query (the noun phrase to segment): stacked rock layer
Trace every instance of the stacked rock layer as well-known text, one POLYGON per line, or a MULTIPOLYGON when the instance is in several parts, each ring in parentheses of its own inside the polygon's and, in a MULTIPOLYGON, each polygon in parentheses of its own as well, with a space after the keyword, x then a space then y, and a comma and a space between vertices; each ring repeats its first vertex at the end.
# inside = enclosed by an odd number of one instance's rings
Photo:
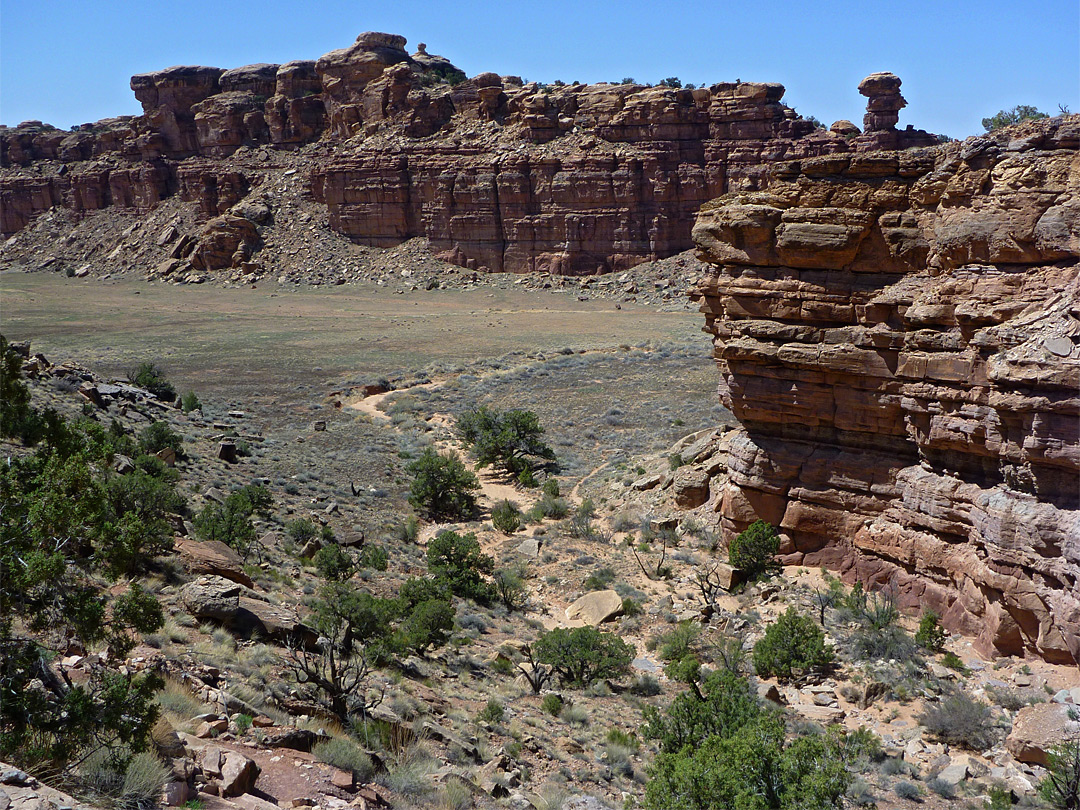
MULTIPOLYGON (((820 129, 781 103, 785 89, 779 84, 735 82, 694 89, 615 84, 544 86, 486 72, 469 79, 446 59, 425 52, 407 54, 404 36, 368 32, 351 46, 310 61, 251 65, 230 70, 210 67, 176 67, 132 77, 130 86, 143 107, 143 115, 104 120, 67 133, 35 122, 0 130, 0 232, 10 237, 46 210, 60 206, 79 214, 111 206, 146 212, 170 195, 199 204, 205 221, 215 219, 250 194, 260 196, 261 177, 249 168, 240 172, 226 160, 240 149, 317 150, 316 166, 304 177, 314 198, 327 206, 331 227, 362 244, 386 246, 424 235, 447 260, 475 269, 583 274, 614 271, 690 249, 693 216, 704 202, 730 190, 758 188, 766 165, 791 158, 931 144, 935 137, 914 129, 896 130, 900 80, 891 74, 873 74, 859 88, 870 99, 866 133, 848 123, 836 131, 820 129)), ((258 260, 256 239, 243 251, 217 252, 229 268, 258 260)))
POLYGON ((934 608, 951 629, 975 636, 984 654, 1037 654, 1056 663, 1080 659, 1080 115, 1023 125, 958 143, 923 149, 832 155, 776 164, 763 191, 727 194, 704 207, 693 230, 700 256, 715 267, 698 288, 721 375, 720 398, 742 424, 730 439, 729 469, 717 507, 728 538, 759 517, 780 527, 787 562, 840 568, 848 578, 891 589, 908 609, 934 608))

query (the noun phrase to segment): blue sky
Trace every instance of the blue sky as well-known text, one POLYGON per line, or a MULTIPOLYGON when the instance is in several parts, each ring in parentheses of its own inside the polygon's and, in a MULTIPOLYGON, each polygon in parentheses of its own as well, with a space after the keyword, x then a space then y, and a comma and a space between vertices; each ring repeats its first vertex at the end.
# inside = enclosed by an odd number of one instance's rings
POLYGON ((908 105, 899 122, 960 138, 981 132, 980 119, 1017 104, 1031 104, 1053 114, 1061 103, 1080 112, 1080 4, 1077 0, 852 2, 689 2, 527 2, 475 0, 467 4, 413 0, 287 2, 146 2, 0 0, 0 122, 10 125, 37 118, 64 128, 108 116, 141 112, 127 84, 130 75, 178 64, 202 64, 227 67, 314 57, 352 43, 358 33, 371 29, 405 35, 410 52, 423 41, 431 52, 447 56, 471 76, 487 70, 542 81, 617 81, 626 76, 651 83, 672 75, 698 84, 729 80, 778 81, 787 86, 786 103, 827 123, 843 117, 860 125, 866 101, 855 90, 861 77, 883 69, 900 75, 908 105))

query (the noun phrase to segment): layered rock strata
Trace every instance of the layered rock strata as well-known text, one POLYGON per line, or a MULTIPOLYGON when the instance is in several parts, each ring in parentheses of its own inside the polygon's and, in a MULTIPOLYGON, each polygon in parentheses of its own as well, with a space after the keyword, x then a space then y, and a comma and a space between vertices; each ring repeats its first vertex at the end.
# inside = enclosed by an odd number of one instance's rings
POLYGON ((700 255, 716 269, 701 281, 698 293, 720 372, 720 398, 742 424, 729 440, 728 476, 716 507, 728 538, 759 517, 781 528, 787 562, 840 568, 849 578, 893 589, 905 608, 937 610, 951 629, 975 636, 984 654, 1035 654, 1060 663, 1080 659, 1080 116, 1072 114, 934 148, 831 155, 775 164, 762 191, 726 194, 703 208, 693 232, 700 255))
POLYGON ((445 58, 426 53, 426 45, 410 56, 402 36, 367 32, 351 46, 312 60, 234 68, 176 67, 132 77, 131 86, 144 114, 84 125, 69 134, 34 121, 0 132, 0 232, 12 236, 44 211, 60 206, 79 214, 113 205, 144 212, 171 195, 198 202, 204 220, 226 213, 221 201, 262 185, 257 172, 228 179, 226 193, 218 194, 228 157, 241 149, 289 151, 319 148, 318 165, 304 176, 313 197, 327 206, 331 227, 365 245, 386 246, 424 235, 446 259, 473 269, 588 274, 622 269, 690 249, 693 215, 703 202, 734 189, 756 189, 771 163, 816 155, 927 145, 936 140, 923 131, 895 129, 900 80, 890 74, 874 74, 859 89, 871 98, 865 134, 847 122, 831 131, 818 129, 781 102, 785 89, 779 84, 736 82, 695 89, 606 84, 545 86, 487 72, 468 79, 445 58))

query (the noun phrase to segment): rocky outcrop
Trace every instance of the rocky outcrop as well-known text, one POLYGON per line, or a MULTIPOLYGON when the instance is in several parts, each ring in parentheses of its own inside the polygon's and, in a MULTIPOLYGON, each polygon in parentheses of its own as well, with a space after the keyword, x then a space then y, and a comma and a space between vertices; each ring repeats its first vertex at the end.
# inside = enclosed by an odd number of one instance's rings
MULTIPOLYGON (((278 184, 279 156, 307 150, 316 160, 295 159, 312 196, 327 207, 330 227, 362 244, 390 247, 415 236, 427 237, 441 257, 470 269, 588 274, 618 270, 690 249, 693 216, 704 202, 728 191, 759 189, 773 163, 812 156, 924 145, 937 142, 925 132, 895 129, 900 80, 890 74, 874 74, 860 88, 871 98, 865 134, 851 126, 822 130, 782 103, 784 87, 776 83, 728 82, 692 89, 604 83, 544 86, 486 72, 470 78, 448 61, 421 48, 408 55, 405 37, 367 31, 350 46, 313 60, 235 68, 176 67, 132 77, 131 86, 145 114, 88 125, 68 134, 34 121, 0 132, 0 228, 5 236, 15 234, 43 212, 60 206, 80 215, 112 205, 142 213, 170 195, 197 204, 203 221, 223 215, 254 188, 278 184), (227 159, 239 150, 257 150, 258 158, 239 170, 227 159)), ((258 248, 259 239, 234 233, 190 266, 202 272, 243 265, 258 248)), ((205 242, 207 233, 187 235, 205 242)))
MULTIPOLYGON (((1080 117, 1073 114, 932 148, 831 155, 775 164, 763 190, 724 195, 703 208, 693 232, 701 257, 715 266, 698 290, 720 373, 720 398, 742 425, 729 439, 728 473, 717 506, 727 538, 759 517, 780 527, 787 562, 840 568, 848 578, 894 588, 908 609, 937 609, 948 627, 976 637, 983 653, 1036 654, 1061 663, 1080 658, 1080 117)), ((870 77, 863 90, 891 100, 868 113, 867 127, 886 125, 898 103, 893 82, 870 77)))

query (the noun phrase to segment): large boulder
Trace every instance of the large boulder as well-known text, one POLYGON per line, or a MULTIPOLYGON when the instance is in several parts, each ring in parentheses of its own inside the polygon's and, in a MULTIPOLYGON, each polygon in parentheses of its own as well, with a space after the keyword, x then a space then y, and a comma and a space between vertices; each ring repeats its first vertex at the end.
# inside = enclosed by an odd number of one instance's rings
POLYGON ((199 619, 211 619, 225 623, 231 623, 235 619, 239 606, 241 586, 236 583, 219 576, 202 576, 184 586, 180 592, 181 601, 189 613, 199 619))
POLYGON ((588 592, 566 608, 565 614, 568 621, 573 624, 580 623, 592 626, 596 626, 621 614, 623 609, 621 597, 613 590, 588 592))
POLYGON ((1076 707, 1057 703, 1047 703, 1021 707, 1015 718, 1012 729, 1005 742, 1006 749, 1019 761, 1044 766, 1048 764, 1047 751, 1063 743, 1068 735, 1080 732, 1080 723, 1072 719, 1070 713, 1076 713, 1076 707))
POLYGON ((178 538, 175 547, 188 570, 194 573, 216 575, 248 587, 253 587, 253 582, 249 576, 243 572, 243 561, 235 551, 220 541, 201 542, 188 538, 178 538))
POLYGON ((676 506, 685 509, 692 509, 703 505, 708 501, 710 492, 710 482, 708 474, 700 468, 683 466, 676 470, 673 480, 674 497, 676 506))

